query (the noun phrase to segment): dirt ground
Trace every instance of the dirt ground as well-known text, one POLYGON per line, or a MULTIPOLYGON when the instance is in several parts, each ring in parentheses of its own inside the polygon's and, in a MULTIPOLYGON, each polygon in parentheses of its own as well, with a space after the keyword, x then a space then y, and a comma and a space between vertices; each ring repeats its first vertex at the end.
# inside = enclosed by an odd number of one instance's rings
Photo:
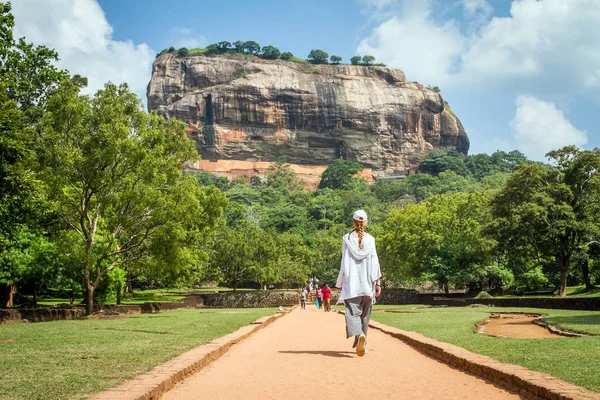
POLYGON ((357 357, 352 347, 352 339, 346 339, 344 316, 333 312, 327 313, 308 305, 307 310, 297 309, 232 348, 228 353, 205 369, 189 378, 164 395, 163 399, 272 399, 342 398, 347 399, 369 398, 374 399, 394 398, 427 400, 432 399, 518 399, 519 397, 476 377, 469 375, 423 355, 399 340, 375 330, 369 332, 367 345, 368 353, 363 357, 357 357))
POLYGON ((513 338, 561 338, 562 336, 552 333, 544 327, 537 325, 532 322, 536 317, 517 314, 500 314, 500 318, 491 318, 488 323, 483 324, 484 333, 488 335, 495 336, 513 338))

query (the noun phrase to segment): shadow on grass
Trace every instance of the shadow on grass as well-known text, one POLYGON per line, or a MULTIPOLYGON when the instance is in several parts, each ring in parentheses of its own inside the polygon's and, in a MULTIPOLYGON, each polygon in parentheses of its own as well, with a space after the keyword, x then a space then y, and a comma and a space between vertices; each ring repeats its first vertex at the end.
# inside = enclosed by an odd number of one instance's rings
POLYGON ((279 351, 279 353, 288 354, 306 354, 321 355, 329 357, 344 358, 354 358, 351 356, 347 354, 355 354, 354 352, 342 351, 316 351, 318 350, 312 351, 307 350, 303 351, 279 351))
POLYGON ((548 324, 560 326, 570 330, 574 330, 578 332, 584 333, 595 336, 599 335, 598 331, 593 331, 586 330, 587 326, 600 326, 600 315, 575 315, 571 316, 563 316, 547 317, 543 319, 548 324))

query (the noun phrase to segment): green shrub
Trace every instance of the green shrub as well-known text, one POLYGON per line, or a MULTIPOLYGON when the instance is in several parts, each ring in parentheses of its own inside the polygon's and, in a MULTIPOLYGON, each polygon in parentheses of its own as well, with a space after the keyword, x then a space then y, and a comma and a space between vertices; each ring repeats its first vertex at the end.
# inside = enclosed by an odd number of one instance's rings
POLYGON ((308 56, 308 60, 316 64, 320 64, 327 63, 327 62, 329 55, 325 51, 318 49, 312 49, 308 56))
POLYGON ((281 52, 280 58, 283 60, 290 60, 295 57, 294 56, 291 52, 283 52, 282 54, 281 52))
POLYGON ((178 48, 177 53, 178 55, 183 57, 188 55, 189 52, 187 48, 183 47, 179 49, 178 48))
POLYGON ((477 299, 488 299, 495 298, 491 295, 486 291, 481 291, 474 297, 477 299))
POLYGON ((102 280, 95 293, 95 296, 98 302, 102 304, 108 304, 117 303, 121 296, 125 287, 126 281, 126 275, 125 271, 117 267, 101 278, 102 280))

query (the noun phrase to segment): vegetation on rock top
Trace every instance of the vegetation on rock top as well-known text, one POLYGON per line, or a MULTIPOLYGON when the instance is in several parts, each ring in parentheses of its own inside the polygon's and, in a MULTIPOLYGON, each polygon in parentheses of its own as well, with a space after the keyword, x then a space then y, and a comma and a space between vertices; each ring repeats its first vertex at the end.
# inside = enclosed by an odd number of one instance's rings
MULTIPOLYGON (((328 53, 320 49, 312 49, 306 59, 299 58, 288 52, 281 52, 277 47, 270 45, 262 47, 255 41, 238 41, 232 43, 227 41, 222 41, 217 43, 211 44, 204 48, 199 48, 189 49, 184 47, 177 49, 171 46, 157 54, 157 57, 166 53, 175 53, 179 56, 184 57, 190 55, 203 54, 207 56, 235 54, 249 56, 254 56, 268 60, 274 60, 278 59, 297 62, 309 62, 315 64, 327 64, 329 60, 332 64, 336 65, 341 63, 342 57, 335 55, 329 57, 328 53)), ((386 65, 382 63, 375 63, 375 57, 368 55, 363 56, 355 56, 350 59, 352 65, 375 66, 380 66, 385 67, 386 65)))

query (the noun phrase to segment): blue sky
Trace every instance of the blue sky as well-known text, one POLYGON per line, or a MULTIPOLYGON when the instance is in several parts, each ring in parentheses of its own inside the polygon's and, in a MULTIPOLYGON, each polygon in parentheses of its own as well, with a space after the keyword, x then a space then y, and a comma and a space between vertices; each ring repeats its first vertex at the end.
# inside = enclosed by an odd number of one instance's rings
POLYGON ((545 152, 569 143, 588 149, 600 146, 600 138, 596 129, 600 120, 600 39, 597 28, 600 24, 600 0, 309 0, 297 1, 279 0, 210 2, 201 0, 174 0, 170 2, 150 0, 21 0, 13 3, 18 33, 34 42, 56 48, 61 56, 61 66, 90 77, 90 90, 95 90, 108 80, 128 83, 135 92, 144 97, 155 53, 169 46, 197 47, 223 40, 254 40, 263 45, 271 44, 304 58, 312 48, 320 48, 345 60, 356 54, 371 54, 389 66, 402 69, 409 80, 442 87, 442 94, 462 121, 471 139, 471 153, 518 149, 535 159, 543 159, 545 152))

